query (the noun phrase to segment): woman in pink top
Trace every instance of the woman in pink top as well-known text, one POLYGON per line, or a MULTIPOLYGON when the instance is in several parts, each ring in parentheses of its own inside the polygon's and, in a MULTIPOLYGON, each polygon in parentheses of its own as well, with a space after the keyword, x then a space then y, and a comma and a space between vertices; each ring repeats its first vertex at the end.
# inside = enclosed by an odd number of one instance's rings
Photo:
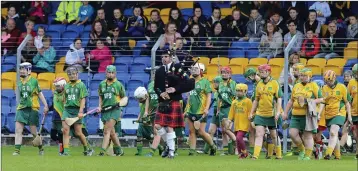
POLYGON ((181 34, 180 33, 175 30, 177 30, 176 25, 174 22, 171 22, 167 24, 165 30, 164 38, 160 45, 161 50, 162 49, 164 48, 166 44, 169 44, 169 46, 172 46, 176 39, 176 38, 180 38, 181 36, 181 34))
POLYGON ((49 10, 50 10, 48 3, 49 2, 41 1, 33 1, 32 3, 31 1, 31 6, 28 12, 29 12, 30 16, 30 19, 34 21, 38 24, 46 24, 47 22, 47 17, 50 12, 49 10))
POLYGON ((98 72, 105 72, 107 66, 112 64, 112 55, 110 49, 106 46, 105 46, 103 41, 99 39, 97 40, 96 41, 96 49, 90 51, 90 54, 87 56, 86 60, 88 61, 88 57, 91 59, 91 69, 95 71, 98 66, 98 72))

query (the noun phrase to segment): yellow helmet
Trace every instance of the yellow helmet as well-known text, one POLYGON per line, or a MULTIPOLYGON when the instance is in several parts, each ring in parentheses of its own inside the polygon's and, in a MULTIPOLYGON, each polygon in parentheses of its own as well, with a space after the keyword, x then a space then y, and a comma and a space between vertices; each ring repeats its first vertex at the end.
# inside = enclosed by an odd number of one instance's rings
POLYGON ((237 91, 240 90, 245 90, 247 93, 248 87, 246 84, 240 83, 236 85, 236 89, 237 91))
POLYGON ((336 79, 336 73, 335 72, 331 70, 327 70, 324 74, 324 80, 327 81, 331 81, 331 80, 335 81, 336 79))
POLYGON ((304 68, 300 70, 300 74, 302 74, 310 77, 311 79, 312 75, 312 70, 309 68, 304 68))
POLYGON ((293 65, 293 69, 297 69, 299 71, 305 67, 305 65, 301 63, 297 63, 293 65))

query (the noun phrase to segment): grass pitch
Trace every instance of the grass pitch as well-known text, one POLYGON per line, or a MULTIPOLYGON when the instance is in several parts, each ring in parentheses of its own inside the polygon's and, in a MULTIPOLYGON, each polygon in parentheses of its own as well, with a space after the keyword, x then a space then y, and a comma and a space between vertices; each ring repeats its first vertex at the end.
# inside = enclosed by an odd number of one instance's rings
MULTIPOLYGON (((125 171, 160 171, 164 170, 177 171, 227 171, 235 170, 236 171, 312 171, 357 171, 357 162, 352 155, 348 156, 344 156, 338 161, 334 160, 326 161, 324 160, 298 161, 296 156, 286 157, 282 160, 268 160, 264 159, 264 154, 262 153, 259 160, 252 160, 248 159, 242 160, 237 159, 237 156, 210 156, 204 155, 188 156, 188 150, 180 150, 179 155, 173 160, 163 159, 156 153, 154 157, 150 158, 143 156, 134 156, 136 149, 132 148, 124 148, 125 155, 121 157, 109 157, 111 156, 102 157, 96 156, 99 152, 99 148, 95 148, 95 156, 87 157, 82 155, 83 147, 74 147, 70 148, 70 156, 64 157, 58 155, 56 147, 45 147, 45 156, 38 156, 38 149, 33 147, 26 146, 21 148, 21 156, 12 156, 13 146, 1 147, 2 155, 2 171, 91 171, 125 171)), ((149 152, 149 149, 144 149, 143 154, 149 152)))

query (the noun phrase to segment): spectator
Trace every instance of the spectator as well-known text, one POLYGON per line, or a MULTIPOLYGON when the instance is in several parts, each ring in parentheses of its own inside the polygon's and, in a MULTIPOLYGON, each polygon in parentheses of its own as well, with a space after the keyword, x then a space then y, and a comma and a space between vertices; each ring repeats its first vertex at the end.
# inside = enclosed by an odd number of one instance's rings
MULTIPOLYGON (((5 31, 7 30, 2 30, 1 33, 1 42, 3 43, 7 41, 11 36, 10 34, 5 31)), ((2 56, 7 54, 7 50, 8 52, 7 48, 4 48, 4 51, 2 52, 1 53, 2 56)))
POLYGON ((32 71, 37 73, 44 72, 53 72, 55 71, 54 60, 56 56, 56 52, 54 48, 51 45, 50 47, 51 41, 50 37, 46 36, 44 36, 42 40, 43 46, 42 48, 38 49, 38 53, 36 55, 33 59, 33 64, 35 65, 32 70, 32 71))
MULTIPOLYGON (((307 2, 301 1, 286 1, 284 2, 284 6, 285 10, 284 8, 285 13, 284 18, 286 19, 290 18, 289 12, 291 8, 295 8, 298 14, 300 14, 300 16, 298 17, 306 16, 307 12, 307 8, 305 3, 307 2)), ((301 20, 304 18, 300 18, 301 20)))
POLYGON ((45 35, 45 30, 43 26, 40 26, 38 27, 37 36, 34 37, 34 43, 36 48, 39 49, 43 47, 42 40, 45 35))
POLYGON ((15 20, 16 26, 18 26, 21 31, 25 31, 26 29, 24 27, 24 23, 20 18, 18 14, 15 12, 17 12, 15 7, 14 6, 10 6, 8 9, 8 11, 7 16, 2 17, 1 24, 2 22, 2 26, 5 26, 8 19, 10 18, 15 20))
POLYGON ((79 26, 80 25, 86 25, 91 24, 92 18, 92 14, 93 16, 94 11, 93 7, 89 4, 88 5, 88 1, 83 1, 82 0, 83 4, 79 9, 78 17, 75 23, 74 24, 79 26))
POLYGON ((112 52, 112 54, 119 55, 130 55, 130 51, 128 39, 124 36, 123 35, 125 34, 122 30, 121 31, 119 26, 116 27, 118 28, 114 28, 112 32, 113 34, 109 37, 107 37, 107 43, 109 46, 112 52))
POLYGON ((78 1, 62 1, 59 5, 57 10, 56 13, 56 17, 52 23, 53 24, 71 24, 75 23, 79 16, 78 17, 80 7, 82 6, 82 2, 78 1))
POLYGON ((84 48, 82 48, 82 41, 80 38, 76 38, 70 46, 70 50, 68 50, 66 56, 65 60, 66 64, 65 68, 64 68, 67 73, 67 68, 71 66, 74 67, 76 67, 79 72, 83 72, 83 67, 85 64, 85 59, 84 48))
POLYGON ((344 85, 347 86, 348 86, 350 80, 353 79, 353 74, 352 70, 348 70, 344 72, 344 85))
POLYGON ((166 27, 165 34, 164 33, 164 38, 160 45, 160 49, 162 49, 168 44, 170 46, 172 46, 173 42, 174 44, 176 39, 177 38, 181 37, 181 34, 177 32, 176 31, 176 27, 175 23, 168 23, 166 27))
POLYGON ((92 26, 92 30, 90 34, 90 39, 87 45, 87 48, 91 49, 90 50, 95 48, 96 44, 95 40, 100 39, 106 39, 108 35, 108 32, 105 30, 103 30, 103 27, 101 22, 99 21, 95 21, 92 26))
POLYGON ((209 31, 210 33, 210 28, 207 28, 206 25, 207 22, 205 16, 202 15, 202 9, 199 4, 195 4, 193 9, 194 15, 188 19, 188 25, 190 29, 193 25, 194 24, 198 24, 201 29, 202 30, 208 33, 209 31))
POLYGON ((322 49, 324 53, 320 53, 315 56, 315 58, 323 58, 323 57, 327 60, 331 58, 342 56, 345 45, 344 40, 344 36, 341 34, 342 33, 337 31, 337 27, 335 23, 336 22, 330 22, 328 26, 328 31, 326 34, 323 38, 321 43, 322 45, 322 49))
POLYGON ((307 30, 306 37, 303 42, 302 45, 301 51, 298 52, 299 55, 306 58, 311 58, 318 54, 320 49, 320 42, 318 38, 314 36, 314 34, 313 30, 307 30))
POLYGON ((219 21, 220 23, 221 19, 221 11, 219 7, 214 7, 212 10, 212 16, 208 19, 207 23, 207 27, 211 28, 213 24, 217 21, 219 21))
POLYGON ((322 25, 326 23, 326 19, 331 16, 331 11, 328 3, 324 1, 318 1, 314 3, 309 9, 310 10, 314 10, 316 11, 318 16, 317 19, 320 23, 322 25))
POLYGON ((181 35, 182 35, 186 32, 189 27, 186 22, 183 18, 181 12, 178 8, 171 8, 170 13, 169 19, 169 23, 175 23, 176 25, 176 27, 181 35))
MULTIPOLYGON (((301 32, 302 33, 304 32, 304 28, 303 27, 304 23, 298 15, 299 15, 298 10, 296 8, 292 7, 291 9, 290 7, 289 13, 289 17, 287 21, 286 19, 286 25, 288 25, 288 22, 291 20, 295 21, 297 24, 297 30, 301 32)), ((287 29, 283 32, 287 33, 288 31, 287 29)))
MULTIPOLYGON (((112 12, 113 10, 118 8, 122 11, 127 8, 122 8, 120 7, 122 2, 109 1, 90 1, 89 4, 91 4, 94 9, 94 11, 97 11, 97 13, 99 9, 103 9, 104 12, 107 12, 106 17, 106 21, 112 21, 114 17, 112 12)), ((128 2, 124 2, 122 3, 126 3, 127 4, 131 2, 126 1, 128 2)), ((94 20, 96 20, 96 17, 98 16, 94 16, 94 20)), ((130 8, 129 5, 128 8, 130 8)), ((113 29, 112 27, 111 29, 113 29)))
POLYGON ((241 18, 241 14, 239 9, 234 9, 232 13, 232 15, 227 16, 222 24, 227 32, 228 35, 230 38, 231 36, 233 41, 237 41, 241 39, 241 41, 246 34, 246 30, 247 20, 241 18))
POLYGON ((262 18, 262 17, 259 13, 258 9, 254 8, 250 10, 251 11, 249 20, 247 24, 247 33, 243 40, 251 42, 259 41, 262 35, 263 29, 265 22, 262 18))
MULTIPOLYGON (((15 7, 17 12, 19 16, 22 21, 26 21, 28 18, 29 16, 30 18, 29 10, 32 6, 31 7, 32 2, 30 1, 12 1, 11 4, 15 7)), ((49 8, 44 10, 46 10, 51 11, 50 6, 47 7, 49 8)), ((5 8, 4 4, 2 4, 2 8, 5 8)), ((32 20, 31 18, 30 20, 32 20)))
POLYGON ((107 66, 112 64, 112 55, 110 49, 106 46, 105 46, 103 41, 100 39, 98 39, 94 42, 96 42, 96 49, 92 50, 91 50, 90 54, 86 56, 87 62, 89 59, 87 58, 90 58, 91 61, 90 65, 91 69, 92 70, 96 72, 105 72, 107 66))
POLYGON ((198 24, 194 24, 192 27, 191 31, 189 32, 190 44, 189 51, 190 51, 192 55, 196 56, 200 56, 204 55, 204 45, 205 40, 204 38, 204 34, 200 29, 199 25, 198 24))
POLYGON ((126 28, 126 30, 128 34, 128 36, 132 37, 141 38, 143 37, 144 39, 144 36, 147 26, 148 21, 146 17, 144 16, 142 7, 138 5, 137 5, 133 7, 133 16, 129 17, 127 21, 126 28))
POLYGON ((108 32, 108 24, 109 22, 107 21, 105 15, 106 17, 105 12, 103 8, 101 8, 97 10, 97 16, 95 20, 95 21, 99 21, 101 22, 102 28, 105 32, 108 32))
POLYGON ((348 41, 357 41, 358 37, 358 27, 357 16, 353 15, 349 16, 349 24, 347 29, 346 36, 348 39, 348 41))
POLYGON ((266 25, 265 30, 261 38, 259 50, 260 52, 259 57, 264 57, 270 59, 282 53, 282 35, 278 30, 277 26, 273 23, 269 22, 266 25))
POLYGON ((143 45, 143 50, 141 51, 141 55, 151 56, 151 50, 154 45, 158 39, 161 35, 162 34, 161 32, 158 28, 158 23, 155 22, 151 22, 150 24, 151 30, 146 32, 145 37, 148 41, 148 43, 143 45))
POLYGON ((19 46, 25 38, 27 34, 29 34, 33 37, 34 37, 36 36, 36 32, 33 30, 34 26, 34 22, 30 20, 29 20, 25 22, 25 26, 27 31, 22 33, 21 34, 18 40, 17 45, 19 46))
POLYGON ((152 29, 150 28, 150 24, 153 22, 156 22, 158 25, 158 30, 162 33, 164 33, 164 23, 160 17, 160 12, 158 10, 154 9, 155 10, 152 10, 150 14, 150 18, 147 30, 148 30, 152 29))
POLYGON ((122 13, 122 12, 119 8, 115 8, 117 9, 114 9, 113 14, 114 14, 114 18, 111 24, 110 23, 110 27, 113 31, 113 29, 119 28, 120 34, 123 36, 125 36, 125 31, 127 19, 127 17, 125 17, 122 13))
POLYGON ((241 2, 235 1, 231 1, 231 6, 234 6, 235 5, 234 9, 239 9, 241 13, 241 18, 245 20, 249 20, 249 16, 251 11, 251 9, 255 8, 255 2, 247 1, 239 1, 241 2))
POLYGON ((221 23, 217 21, 217 22, 214 23, 212 29, 210 36, 206 42, 206 46, 207 52, 208 57, 215 57, 219 56, 223 57, 223 56, 227 57, 228 53, 228 49, 229 43, 224 34, 221 23))
POLYGON ((319 37, 319 36, 321 29, 321 24, 317 19, 317 12, 314 10, 309 10, 308 20, 304 23, 304 31, 305 35, 307 30, 312 30, 314 31, 314 35, 315 37, 319 37))
POLYGON ((352 12, 350 8, 349 2, 345 1, 338 1, 332 2, 332 1, 328 3, 330 3, 330 7, 332 15, 331 16, 336 19, 340 21, 338 22, 342 22, 351 15, 352 15, 352 12))
POLYGON ((293 46, 290 51, 290 54, 295 52, 299 52, 301 48, 304 37, 302 33, 303 32, 298 31, 297 28, 297 24, 294 20, 290 20, 289 22, 288 20, 288 28, 289 32, 288 33, 284 35, 284 46, 286 47, 293 37, 293 36, 297 36, 297 38, 293 45, 293 46))
POLYGON ((263 5, 262 9, 264 13, 263 15, 264 19, 270 19, 273 15, 277 13, 279 16, 283 16, 281 14, 281 2, 277 1, 265 1, 260 3, 264 4, 263 5))
POLYGON ((37 53, 37 49, 34 44, 34 38, 30 38, 27 43, 23 50, 21 52, 21 62, 26 62, 33 63, 33 59, 37 53))
MULTIPOLYGON (((48 3, 49 2, 41 1, 34 1, 32 2, 31 3, 31 7, 28 9, 29 17, 30 20, 35 21, 35 23, 40 24, 47 24, 48 18, 48 14, 49 14, 51 10, 50 6, 51 7, 48 3)), ((53 10, 55 10, 54 8, 53 10)))
POLYGON ((188 52, 184 46, 184 39, 180 37, 176 39, 175 47, 173 46, 172 46, 168 49, 172 49, 176 51, 176 55, 177 59, 179 62, 183 62, 184 59, 188 56, 188 52))
POLYGON ((270 21, 274 24, 275 24, 279 31, 282 35, 287 34, 284 31, 286 30, 287 26, 283 20, 282 16, 280 16, 279 12, 274 12, 272 16, 270 17, 270 21))
MULTIPOLYGON (((293 65, 295 65, 295 64, 300 62, 300 55, 296 53, 294 53, 289 56, 289 63, 288 67, 289 71, 288 78, 288 84, 291 91, 293 87, 296 82, 297 78, 294 76, 293 65)), ((280 72, 279 82, 282 88, 283 85, 284 87, 284 69, 283 67, 281 74, 280 72)))
POLYGON ((16 27, 16 23, 14 19, 11 18, 7 20, 5 28, 7 28, 4 30, 8 33, 6 34, 10 34, 10 38, 9 38, 5 41, 1 43, 1 50, 3 53, 3 51, 6 47, 8 55, 9 54, 13 54, 16 53, 17 45, 18 40, 21 33, 21 31, 16 27))

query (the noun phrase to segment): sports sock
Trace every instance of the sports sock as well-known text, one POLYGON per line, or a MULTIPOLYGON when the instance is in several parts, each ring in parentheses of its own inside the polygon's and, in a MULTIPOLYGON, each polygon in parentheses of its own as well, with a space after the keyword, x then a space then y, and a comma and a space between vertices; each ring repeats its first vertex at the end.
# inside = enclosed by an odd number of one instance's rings
POLYGON ((143 145, 142 141, 137 141, 137 150, 138 154, 142 154, 143 145))
POLYGON ((106 150, 107 149, 102 148, 101 147, 101 152, 104 152, 105 154, 106 150))
POLYGON ((223 147, 223 149, 224 153, 228 153, 228 145, 227 145, 223 147))
POLYGON ((298 152, 298 147, 292 147, 292 152, 298 152))
POLYGON ((250 154, 253 154, 254 150, 254 146, 250 145, 249 150, 250 154))
POLYGON ((278 158, 282 158, 282 155, 281 146, 277 146, 276 149, 276 157, 278 158))
POLYGON ((69 151, 69 146, 64 144, 63 146, 64 148, 64 153, 68 153, 69 151))
POLYGON ((151 148, 150 153, 153 153, 154 154, 156 150, 155 148, 151 148))
POLYGON ((63 144, 61 143, 57 144, 59 145, 59 152, 62 153, 63 151, 63 144))
POLYGON ((84 151, 90 150, 89 149, 87 145, 85 146, 83 146, 84 151))
POLYGON ((230 155, 235 154, 234 145, 235 142, 231 140, 230 141, 228 145, 228 154, 232 154, 230 155))
POLYGON ((174 139, 176 138, 175 132, 170 132, 172 133, 167 133, 167 144, 170 150, 175 151, 175 143, 174 139))
POLYGON ((41 146, 40 144, 38 147, 39 150, 42 150, 43 148, 42 144, 41 146))
POLYGON ((163 146, 159 144, 157 148, 157 149, 162 150, 164 150, 164 147, 163 146))
POLYGON ((324 155, 328 155, 331 156, 333 152, 334 149, 333 149, 329 147, 328 147, 326 151, 326 154, 324 155))
POLYGON ((267 151, 267 155, 268 157, 272 157, 273 155, 274 148, 274 144, 271 143, 266 146, 268 146, 267 151))
POLYGON ((254 152, 253 156, 258 159, 261 151, 261 148, 263 147, 259 146, 255 146, 254 148, 254 152))
POLYGON ((21 144, 17 144, 16 146, 15 144, 15 151, 18 151, 19 152, 21 148, 21 144))
POLYGON ((299 144, 298 143, 297 147, 299 151, 300 152, 301 152, 305 151, 305 147, 304 147, 303 143, 299 144))
POLYGON ((334 154, 335 158, 340 159, 341 158, 341 154, 340 149, 339 147, 338 149, 334 150, 334 154))
POLYGON ((305 149, 305 157, 311 157, 312 153, 313 150, 311 149, 305 149))
POLYGON ((190 149, 189 152, 189 154, 195 154, 196 150, 195 152, 195 149, 190 149))

